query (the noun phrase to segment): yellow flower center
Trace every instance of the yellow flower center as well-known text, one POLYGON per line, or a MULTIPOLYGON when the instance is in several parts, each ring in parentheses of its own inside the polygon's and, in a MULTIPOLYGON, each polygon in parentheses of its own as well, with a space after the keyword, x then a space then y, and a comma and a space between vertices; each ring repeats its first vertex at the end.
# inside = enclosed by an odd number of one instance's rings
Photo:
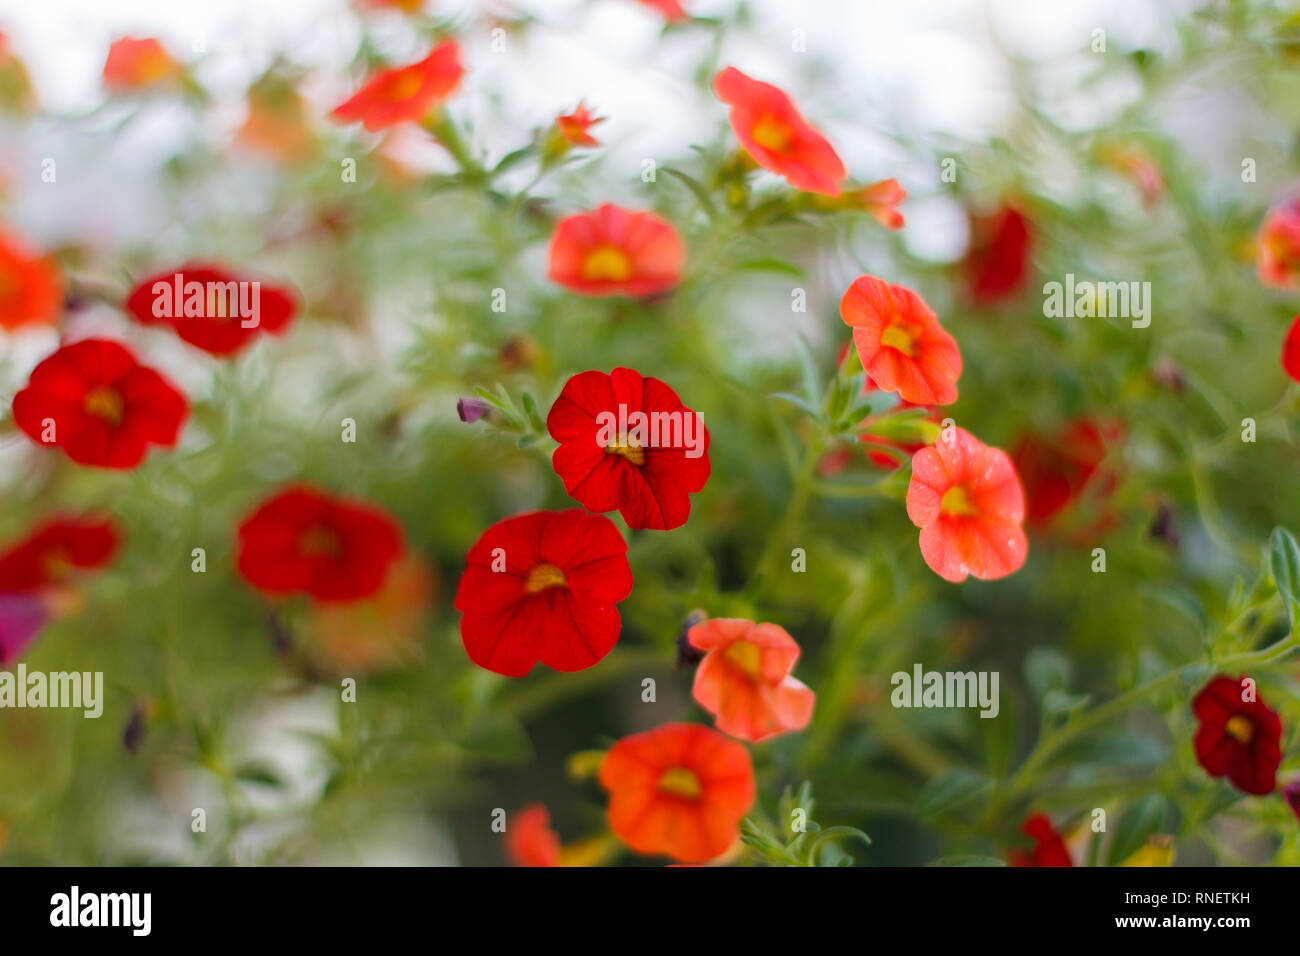
POLYGON ((1225 727, 1227 733, 1244 745, 1250 744, 1255 732, 1255 725, 1250 719, 1238 713, 1227 720, 1225 727))
POLYGON ((606 446, 606 453, 620 455, 634 465, 639 466, 644 465, 645 457, 643 448, 624 434, 619 436, 616 442, 606 446))
POLYGON ((748 641, 741 640, 734 643, 723 653, 726 660, 751 678, 755 678, 760 674, 761 658, 761 651, 758 646, 748 641))
POLYGON ((629 280, 633 274, 632 264, 628 255, 620 248, 608 244, 595 247, 584 256, 582 267, 582 278, 587 281, 612 281, 619 282, 629 280))
POLYGON ((684 767, 675 767, 668 770, 661 775, 658 782, 658 789, 671 795, 689 799, 696 799, 702 794, 702 786, 696 774, 684 767))
POLYGON ((384 97, 392 102, 401 102, 412 98, 422 88, 422 77, 418 71, 411 70, 400 72, 391 77, 387 83, 383 92, 384 97))
POLYGON ((124 409, 124 403, 120 393, 116 389, 106 386, 96 386, 86 396, 83 406, 86 413, 100 418, 112 426, 121 425, 124 409))
POLYGON ((553 587, 563 587, 567 584, 563 572, 557 567, 547 563, 536 565, 530 572, 525 584, 525 589, 528 594, 534 594, 553 587))
POLYGON ((770 151, 781 152, 788 146, 793 136, 792 131, 788 125, 781 121, 770 116, 761 118, 752 128, 751 135, 756 144, 770 151))
POLYGON ((909 327, 900 323, 890 325, 882 332, 881 345, 896 349, 909 357, 914 357, 915 351, 916 335, 909 327))
POLYGON ((966 517, 978 514, 978 509, 973 502, 967 489, 962 485, 956 485, 945 492, 941 499, 940 507, 943 514, 966 517))

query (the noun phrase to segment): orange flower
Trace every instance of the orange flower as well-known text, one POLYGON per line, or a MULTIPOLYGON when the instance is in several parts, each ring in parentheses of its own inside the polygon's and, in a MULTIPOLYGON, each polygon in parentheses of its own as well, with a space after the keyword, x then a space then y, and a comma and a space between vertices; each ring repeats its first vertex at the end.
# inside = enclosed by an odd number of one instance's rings
POLYGON ((161 85, 178 76, 182 66, 168 54, 156 38, 137 39, 125 37, 112 42, 103 71, 103 82, 108 89, 115 92, 127 92, 147 89, 161 85))
POLYGON ((684 244, 670 223, 653 213, 632 211, 610 204, 604 204, 593 211, 569 216, 558 223, 550 245, 548 275, 554 282, 576 293, 593 296, 645 296, 666 291, 680 282, 686 256, 684 244))
POLYGON ((604 117, 593 117, 584 102, 580 102, 572 113, 559 116, 556 121, 556 126, 565 143, 569 146, 595 146, 600 144, 589 132, 590 128, 604 121, 604 117))
POLYGON ((1025 506, 1021 482, 1009 457, 1000 449, 986 446, 965 430, 953 426, 943 431, 934 446, 921 449, 913 456, 911 480, 906 501, 908 516, 921 530, 919 539, 922 555, 928 566, 947 581, 962 582, 969 574, 985 580, 1005 577, 1022 567, 1029 547, 1022 528, 1025 506))
POLYGON ((61 312, 63 299, 60 276, 54 262, 29 250, 17 239, 0 232, 0 328, 11 331, 23 326, 54 323, 61 312))
POLYGON ((1300 198, 1292 198, 1272 208, 1264 220, 1259 233, 1257 265, 1259 279, 1263 284, 1280 289, 1300 289, 1300 198))
POLYGON ((533 803, 511 815, 507 823, 506 836, 506 852, 514 866, 529 867, 555 867, 560 865, 560 842, 558 836, 550 826, 549 812, 543 804, 533 803))
POLYGON ((732 66, 715 76, 714 88, 718 98, 731 107, 730 123, 742 146, 758 165, 783 177, 796 189, 833 196, 840 195, 839 183, 847 176, 843 163, 829 142, 803 118, 787 95, 777 87, 751 78, 732 66))
POLYGON ((409 664, 419 659, 422 646, 422 628, 435 588, 435 581, 427 563, 409 554, 391 567, 379 591, 369 598, 347 603, 315 603, 311 609, 308 627, 316 656, 333 673, 352 675, 379 671, 409 664))
POLYGON ((368 80, 356 94, 335 109, 331 115, 344 123, 361 122, 368 131, 376 131, 402 123, 423 121, 447 97, 457 89, 464 72, 459 57, 459 49, 455 41, 445 41, 434 48, 423 60, 407 66, 382 70, 368 80))
POLYGON ((297 164, 309 156, 313 141, 305 100, 298 91, 292 78, 269 71, 250 86, 247 97, 248 115, 236 137, 238 143, 252 150, 263 153, 286 164, 297 164))
POLYGON ((727 734, 753 742, 806 726, 812 716, 814 693, 790 674, 800 654, 800 647, 782 627, 768 623, 757 624, 746 619, 710 619, 693 626, 688 634, 689 644, 706 653, 696 672, 693 689, 694 700, 716 717, 715 726, 727 734))
POLYGON ((610 794, 607 818, 614 833, 635 851, 644 854, 663 854, 685 863, 701 862, 721 855, 737 840, 739 823, 755 799, 755 779, 747 748, 715 731, 695 724, 672 723, 623 738, 608 751, 600 767, 599 782, 610 794))
POLYGON ((894 207, 906 197, 906 192, 896 179, 891 178, 861 187, 848 194, 854 205, 861 208, 887 228, 897 230, 904 226, 904 218, 894 207))
POLYGON ((897 392, 904 401, 920 405, 947 405, 957 400, 956 381, 962 371, 962 359, 955 341, 942 327, 929 307, 914 291, 901 286, 891 286, 875 276, 862 276, 855 280, 842 298, 840 309, 843 321, 853 328, 853 338, 860 359, 868 375, 881 390, 897 392))

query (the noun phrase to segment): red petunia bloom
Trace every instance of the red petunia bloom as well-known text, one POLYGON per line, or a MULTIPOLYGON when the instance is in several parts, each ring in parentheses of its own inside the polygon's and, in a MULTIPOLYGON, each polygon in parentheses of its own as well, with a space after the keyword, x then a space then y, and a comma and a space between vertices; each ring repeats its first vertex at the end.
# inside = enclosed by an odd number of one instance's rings
POLYGON ((804 119, 786 94, 771 84, 755 80, 733 67, 729 67, 715 76, 714 89, 719 99, 730 106, 730 124, 741 145, 759 166, 783 177, 796 189, 831 196, 839 196, 841 183, 847 175, 843 162, 827 139, 804 119))
POLYGON ((176 270, 156 274, 141 280, 129 295, 125 303, 127 311, 144 325, 167 324, 183 340, 214 355, 223 356, 231 355, 246 347, 260 333, 282 334, 293 319, 298 307, 296 297, 290 289, 264 283, 259 280, 237 275, 221 267, 197 263, 186 263, 176 270))
POLYGON ((947 405, 957 400, 956 382, 962 371, 962 359, 955 340, 940 324, 928 305, 913 291, 868 275, 855 280, 842 298, 840 309, 842 320, 853 329, 853 339, 864 369, 880 389, 897 392, 904 401, 920 405, 947 405))
POLYGON ((1261 283, 1275 288, 1288 289, 1300 288, 1300 197, 1293 197, 1273 207, 1267 214, 1260 228, 1257 245, 1257 272, 1261 283))
POLYGON ((64 304, 59 272, 53 261, 28 249, 16 238, 0 232, 0 328, 10 331, 24 326, 51 324, 57 320, 64 304))
POLYGON ((968 294, 977 306, 986 306, 1015 297, 1019 293, 1028 277, 1032 244, 1032 232, 1029 220, 1014 206, 1007 203, 991 215, 970 215, 970 245, 963 264, 968 294))
POLYGON ((1001 578, 1018 570, 1027 558, 1028 544, 1021 525, 1024 515, 1024 493, 1011 460, 1002 450, 985 445, 965 430, 953 426, 945 430, 933 446, 922 449, 913 456, 912 474, 906 501, 908 517, 921 529, 919 540, 922 555, 928 566, 947 581, 962 582, 969 574, 985 580, 1001 578))
POLYGON ((237 570, 245 580, 260 591, 277 597, 301 592, 325 603, 353 601, 371 596, 381 589, 391 567, 405 552, 402 529, 388 513, 366 503, 333 496, 306 485, 289 486, 261 504, 238 527, 237 570))
POLYGON ((1068 867, 1073 865, 1069 852, 1062 838, 1054 829, 1049 817, 1042 813, 1034 813, 1027 817, 1022 827, 1022 832, 1035 841, 1035 846, 1029 850, 1012 850, 1009 854, 1011 865, 1017 867, 1068 867))
POLYGON ((638 0, 643 4, 660 11, 669 22, 675 22, 688 18, 688 14, 681 5, 680 0, 638 0))
POLYGON ((126 347, 112 340, 86 339, 62 347, 35 367, 26 386, 12 399, 15 422, 35 443, 60 447, 76 463, 118 469, 134 468, 145 458, 150 444, 173 447, 190 412, 184 395, 158 372, 140 364, 126 347))
POLYGON ((576 293, 592 296, 622 295, 640 297, 668 291, 680 282, 686 259, 685 245, 671 224, 654 213, 632 211, 610 204, 605 204, 592 211, 568 216, 558 223, 550 244, 548 274, 551 280, 576 293))
MULTIPOLYGON (((1118 423, 1098 421, 1088 417, 1079 417, 1067 424, 1058 434, 1050 436, 1027 434, 1017 444, 1012 457, 1026 495, 1026 522, 1030 527, 1046 528, 1087 492, 1102 500, 1112 494, 1118 485, 1118 475, 1111 469, 1102 469, 1103 464, 1123 435, 1123 429, 1118 423)), ((1104 529, 1113 522, 1112 516, 1102 515, 1094 530, 1104 529)))
POLYGON ((672 723, 621 739, 606 754, 599 772, 599 782, 610 794, 607 816, 612 831, 637 853, 666 855, 686 864, 711 860, 727 851, 738 839, 738 825, 755 800, 755 780, 749 752, 743 745, 701 725, 672 723))
POLYGON ((1227 777, 1239 790, 1256 796, 1271 793, 1276 787, 1276 772, 1281 760, 1281 723, 1278 715, 1253 694, 1248 695, 1243 685, 1248 678, 1235 679, 1225 676, 1216 676, 1193 698, 1192 709, 1200 724, 1193 740, 1197 759, 1210 776, 1227 777))
POLYGON ((460 582, 454 607, 463 613, 460 630, 469 659, 485 669, 511 677, 525 676, 539 662, 557 671, 576 671, 590 667, 605 657, 617 642, 622 623, 616 605, 631 593, 633 580, 626 556, 627 544, 609 519, 575 509, 563 511, 536 511, 507 518, 490 527, 469 551, 466 571, 460 582))
POLYGON ((559 116, 556 120, 556 126, 565 143, 570 146, 595 146, 600 144, 589 132, 592 127, 606 120, 602 117, 593 116, 583 102, 580 102, 572 113, 559 116))
POLYGON ((107 518, 83 517, 54 517, 39 525, 23 539, 0 552, 0 592, 28 594, 59 583, 75 571, 91 570, 108 564, 116 554, 120 545, 121 536, 114 522, 107 518))
POLYGON ((1283 368, 1287 375, 1295 381, 1300 382, 1300 315, 1296 315, 1284 340, 1281 359, 1283 368))
POLYGON ((560 840, 550 825, 550 816, 545 806, 539 803, 534 803, 512 814, 508 821, 505 841, 507 854, 514 866, 529 867, 556 867, 560 865, 560 840))
POLYGON ((757 624, 746 619, 710 619, 694 625, 688 633, 688 641, 695 648, 706 653, 696 672, 692 695, 700 705, 715 716, 715 727, 729 735, 753 742, 805 727, 811 718, 815 699, 814 693, 790 674, 801 652, 799 646, 784 628, 768 623, 757 624))
POLYGON ((422 60, 413 64, 381 71, 368 80, 359 91, 332 112, 333 117, 345 123, 361 122, 368 131, 375 131, 403 123, 423 121, 445 99, 457 89, 464 73, 457 44, 453 41, 445 41, 437 46, 422 60))
POLYGON ((560 444, 553 454, 553 465, 570 495, 593 513, 618 510, 630 528, 668 530, 684 524, 690 515, 690 495, 701 490, 710 476, 709 435, 699 414, 684 406, 674 391, 663 382, 630 369, 617 368, 608 374, 596 371, 583 372, 569 379, 547 415, 547 431, 560 444))
POLYGON ((117 92, 137 91, 157 86, 178 76, 182 69, 179 63, 171 57, 156 38, 135 39, 128 36, 112 42, 103 71, 103 82, 108 89, 117 92))

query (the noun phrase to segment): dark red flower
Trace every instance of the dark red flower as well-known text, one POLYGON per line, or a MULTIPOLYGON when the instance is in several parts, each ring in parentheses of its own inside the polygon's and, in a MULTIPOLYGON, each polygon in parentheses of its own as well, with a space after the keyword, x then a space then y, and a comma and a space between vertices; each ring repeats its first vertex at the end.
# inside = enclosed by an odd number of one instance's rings
POLYGON ((1034 813, 1027 817, 1021 831, 1035 841, 1035 846, 1028 850, 1011 850, 1009 855, 1012 866, 1021 867, 1068 867, 1073 865, 1069 852, 1062 838, 1054 829, 1049 817, 1042 813, 1034 813))
POLYGON ((690 495, 703 489, 710 473, 709 436, 701 417, 682 403, 674 391, 663 382, 630 369, 617 368, 608 374, 596 371, 583 372, 569 379, 551 409, 546 423, 550 434, 560 445, 553 454, 553 464, 568 493, 592 512, 619 511, 630 528, 666 530, 685 524, 690 512, 690 495))
POLYGON ((38 526, 23 539, 0 552, 0 592, 29 593, 60 582, 75 570, 88 570, 104 566, 112 560, 120 545, 120 533, 112 520, 105 518, 60 516, 49 519, 38 526))
MULTIPOLYGON (((1102 467, 1111 451, 1122 438, 1123 430, 1119 423, 1100 421, 1085 416, 1074 419, 1055 435, 1026 434, 1019 440, 1012 457, 1026 494, 1026 525, 1044 529, 1087 492, 1101 499, 1110 496, 1118 485, 1118 476, 1114 469, 1102 467)), ((1098 520, 1097 529, 1103 529, 1113 523, 1112 516, 1104 515, 1098 520)))
POLYGON ((990 215, 970 215, 970 245, 963 264, 969 296, 976 305, 984 306, 1012 298, 1018 294, 1029 274, 1029 264, 1032 242, 1032 233, 1029 220, 1012 205, 1008 204, 990 215))
POLYGON ((580 671, 600 661, 616 644, 622 624, 616 604, 630 594, 634 582, 626 557, 627 545, 615 525, 607 518, 574 509, 560 512, 538 511, 512 516, 490 527, 470 550, 454 606, 463 613, 460 631, 469 658, 481 667, 513 678, 527 674, 538 662, 558 671, 580 671))
POLYGON ((1281 723, 1277 715, 1258 698, 1246 677, 1235 679, 1220 675, 1211 680, 1192 701, 1192 709, 1200 723, 1194 739, 1197 760, 1212 777, 1226 777, 1239 789, 1249 794, 1260 795, 1271 793, 1276 787, 1276 772, 1281 760, 1281 723))
POLYGON ((173 447, 190 410, 184 395, 161 374, 138 363, 134 355, 119 342, 101 339, 86 339, 64 346, 36 366, 27 385, 12 399, 15 423, 36 443, 61 448, 75 463, 128 470, 144 460, 150 444, 173 447))
POLYGON ((1288 805, 1297 818, 1300 822, 1300 777, 1285 785, 1283 789, 1283 795, 1288 805))
POLYGON ((237 352, 246 346, 260 333, 280 334, 286 329, 297 311, 297 302, 292 290, 233 273, 219 266, 187 262, 174 271, 160 273, 141 280, 126 299, 126 310, 144 325, 163 324, 172 327, 181 339, 214 355, 227 356, 237 352))
POLYGON ((1300 382, 1300 315, 1296 315, 1284 340, 1281 359, 1283 368, 1287 375, 1296 382, 1300 382))
POLYGON ((269 595, 307 594, 323 602, 353 601, 373 595, 382 587, 391 565, 405 552, 401 528, 388 513, 366 503, 333 496, 306 485, 295 485, 284 489, 258 507, 238 528, 237 571, 254 587, 269 595))

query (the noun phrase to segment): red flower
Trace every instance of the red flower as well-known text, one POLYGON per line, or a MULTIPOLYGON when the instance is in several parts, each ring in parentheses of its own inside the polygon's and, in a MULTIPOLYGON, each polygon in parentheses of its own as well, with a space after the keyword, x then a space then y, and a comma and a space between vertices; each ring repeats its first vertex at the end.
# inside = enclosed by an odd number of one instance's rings
POLYGON ((902 286, 889 285, 879 278, 867 275, 855 280, 842 298, 840 310, 843 321, 853 328, 853 339, 864 369, 880 389, 897 392, 904 401, 920 405, 946 405, 957 400, 956 381, 962 371, 962 359, 955 340, 942 328, 934 314, 918 294, 902 286))
POLYGON ((118 342, 101 339, 86 339, 64 346, 36 366, 27 385, 13 399, 13 416, 19 427, 36 443, 61 447, 71 460, 82 464, 121 469, 136 467, 145 457, 150 444, 173 447, 190 410, 183 394, 159 373, 138 363, 134 355, 118 342))
POLYGON ((239 525, 237 567, 242 577, 258 590, 275 597, 303 592, 322 602, 354 601, 377 593, 383 585, 390 568, 405 552, 401 528, 386 512, 362 502, 335 497, 305 485, 291 485, 263 503, 239 525))
POLYGON ((558 222, 549 251, 548 277, 554 282, 574 292, 592 296, 646 296, 670 290, 680 282, 686 258, 684 243, 671 224, 653 213, 632 211, 610 204, 604 204, 593 211, 569 216, 558 222))
POLYGON ((588 131, 594 126, 605 121, 603 117, 594 117, 587 108, 584 103, 580 102, 572 113, 559 116, 556 121, 556 126, 566 144, 570 146, 595 146, 600 144, 588 131))
POLYGON ((858 188, 845 196, 856 206, 861 208, 887 228, 896 230, 904 227, 904 218, 895 207, 906 198, 906 192, 896 179, 891 178, 858 188))
POLYGON ((621 624, 616 604, 630 594, 634 582, 626 557, 627 544, 609 519, 574 509, 561 512, 536 511, 507 518, 490 527, 470 550, 454 607, 463 613, 460 630, 470 660, 484 668, 511 677, 524 676, 539 662, 557 671, 577 671, 592 666, 608 654, 618 640, 621 624))
MULTIPOLYGON (((1024 435, 1016 447, 1012 458, 1026 493, 1026 523, 1033 527, 1045 528, 1088 491, 1100 499, 1109 496, 1118 485, 1118 477, 1113 470, 1100 470, 1113 448, 1122 437, 1122 427, 1112 422, 1098 422, 1086 416, 1074 420, 1055 436, 1024 435)), ((1112 522, 1109 516, 1104 516, 1096 526, 1103 529, 1112 522)))
POLYGON ((737 138, 745 150, 759 166, 784 177, 795 189, 837 197, 846 174, 843 163, 827 139, 805 120, 785 93, 773 85, 753 79, 732 66, 715 76, 714 87, 718 99, 731 106, 730 123, 737 138))
POLYGON ((140 90, 159 85, 179 75, 181 67, 154 38, 137 39, 125 37, 112 42, 103 71, 103 82, 108 89, 117 92, 140 90))
POLYGON ((805 727, 811 718, 814 704, 814 693, 790 674, 800 654, 800 647, 782 627, 768 623, 759 624, 745 619, 710 619, 694 625, 687 635, 693 648, 707 652, 697 669, 692 694, 700 705, 715 716, 715 726, 725 733, 753 742, 805 727))
POLYGON ((963 264, 968 292, 975 305, 985 306, 1014 297, 1020 291, 1028 276, 1032 237, 1029 220, 1012 205, 1007 204, 990 215, 970 215, 970 245, 963 264))
POLYGON ((163 323, 173 328, 181 339, 214 355, 224 356, 233 354, 244 348, 261 332, 280 334, 285 330, 297 311, 297 301, 290 289, 265 284, 258 280, 239 276, 220 267, 188 262, 173 272, 163 272, 141 280, 126 299, 126 310, 144 325, 163 323))
POLYGON ((1283 368, 1287 375, 1295 381, 1300 382, 1300 315, 1296 315, 1284 340, 1281 359, 1283 368))
POLYGON ((1048 816, 1042 813, 1034 813, 1027 817, 1021 831, 1035 841, 1035 846, 1030 850, 1013 850, 1009 853, 1011 864, 1016 867, 1068 867, 1073 865, 1069 852, 1062 838, 1054 829, 1048 816))
POLYGON ((694 863, 711 859, 727 851, 738 838, 738 826, 755 799, 755 782, 750 755, 744 746, 713 730, 694 724, 673 723, 623 738, 608 751, 599 770, 599 782, 610 794, 607 816, 612 831, 637 853, 667 855, 681 862, 694 863))
POLYGON ((689 16, 681 5, 680 0, 640 0, 638 1, 661 12, 670 23, 685 19, 689 16))
POLYGON ((41 524, 20 541, 0 552, 0 592, 31 593, 60 582, 75 570, 90 570, 104 566, 112 560, 120 546, 120 534, 114 522, 106 518, 80 517, 54 517, 41 524))
POLYGON ((1300 197, 1294 197, 1276 205, 1267 213, 1260 230, 1257 246, 1257 270, 1261 283, 1275 288, 1292 289, 1300 288, 1300 197))
POLYGON ((445 41, 434 48, 423 60, 410 65, 381 71, 368 80, 356 94, 335 109, 331 115, 344 123, 362 122, 367 130, 372 132, 402 123, 422 121, 445 99, 457 89, 464 72, 459 57, 459 49, 455 41, 445 41))
POLYGON ((18 239, 0 232, 0 328, 12 330, 28 325, 54 324, 62 310, 63 297, 58 269, 52 260, 28 250, 18 239))
POLYGON ((1296 817, 1300 822, 1300 777, 1287 784, 1283 789, 1283 795, 1288 805, 1296 817))
POLYGON ((685 524, 690 512, 690 495, 701 490, 710 476, 709 435, 700 416, 682 404, 675 392, 662 381, 623 367, 608 374, 589 370, 569 379, 547 416, 548 433, 560 444, 553 455, 553 465, 569 494, 592 512, 619 511, 630 528, 666 530, 685 524))
POLYGON ((1215 676, 1192 701, 1192 709, 1200 723, 1193 741, 1198 761, 1211 776, 1228 778, 1237 788, 1249 794, 1262 795, 1272 792, 1276 785, 1276 772, 1280 762, 1281 723, 1277 715, 1252 693, 1247 694, 1248 678, 1235 679, 1225 676, 1215 676))
POLYGON ((1024 514, 1024 495, 1011 459, 1000 449, 986 446, 967 431, 953 426, 943 431, 935 445, 916 452, 906 503, 909 518, 920 528, 920 549, 928 566, 947 581, 962 582, 969 574, 985 580, 1005 577, 1022 567, 1029 547, 1021 525, 1024 514))
POLYGON ((514 866, 529 867, 559 867, 560 851, 560 840, 550 825, 550 817, 545 805, 534 803, 512 814, 507 824, 506 837, 506 852, 514 866))

